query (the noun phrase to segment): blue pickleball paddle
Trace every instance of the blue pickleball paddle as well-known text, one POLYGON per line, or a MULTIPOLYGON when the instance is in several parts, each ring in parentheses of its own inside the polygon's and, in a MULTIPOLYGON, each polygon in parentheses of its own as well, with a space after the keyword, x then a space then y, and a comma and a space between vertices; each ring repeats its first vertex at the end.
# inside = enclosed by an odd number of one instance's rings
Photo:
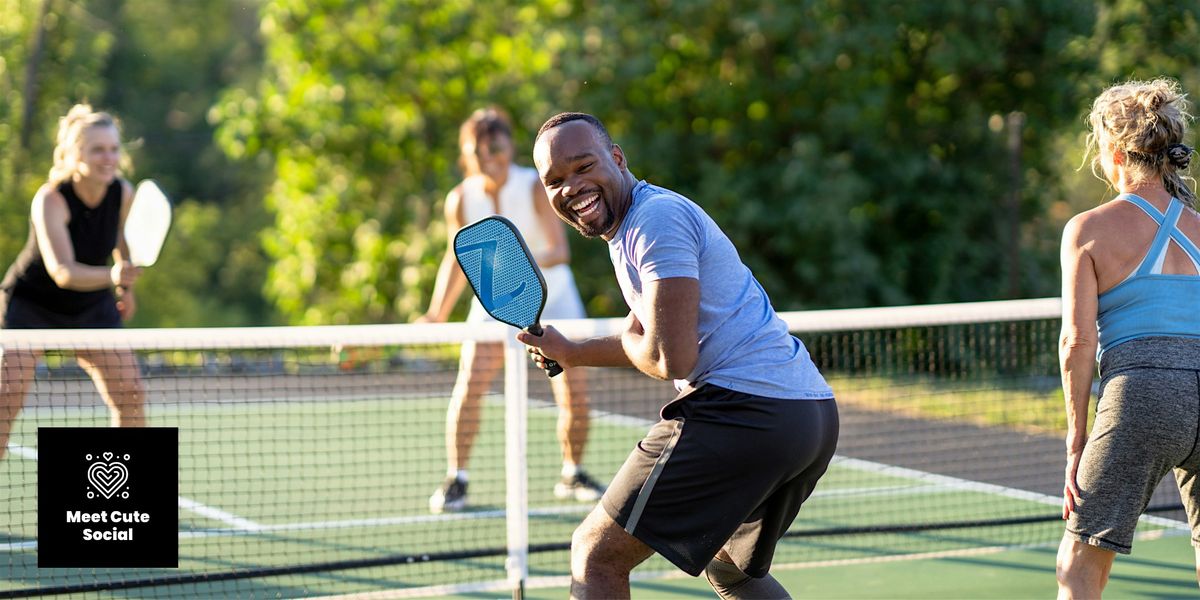
MULTIPOLYGON (((545 280, 517 228, 508 220, 499 216, 490 216, 462 228, 455 234, 454 249, 456 258, 476 296, 487 313, 497 320, 539 336, 543 333, 539 320, 546 301, 547 293, 545 280)), ((562 372, 562 367, 553 361, 547 361, 545 370, 548 376, 552 377, 562 372)))

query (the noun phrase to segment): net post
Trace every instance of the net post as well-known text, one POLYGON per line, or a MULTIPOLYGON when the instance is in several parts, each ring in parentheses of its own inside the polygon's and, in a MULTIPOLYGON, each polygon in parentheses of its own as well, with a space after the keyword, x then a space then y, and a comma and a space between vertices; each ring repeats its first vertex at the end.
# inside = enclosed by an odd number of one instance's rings
POLYGON ((523 597, 525 584, 528 574, 528 508, 526 444, 527 431, 528 377, 524 347, 511 335, 505 335, 505 411, 506 447, 505 452, 506 474, 506 521, 508 554, 506 561, 506 569, 514 600, 519 600, 523 597))

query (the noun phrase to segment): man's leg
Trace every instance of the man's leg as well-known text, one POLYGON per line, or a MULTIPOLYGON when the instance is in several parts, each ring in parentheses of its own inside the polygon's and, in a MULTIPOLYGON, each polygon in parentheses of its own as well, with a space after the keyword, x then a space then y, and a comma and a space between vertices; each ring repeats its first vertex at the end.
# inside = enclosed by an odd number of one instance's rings
POLYGON ((705 574, 710 584, 719 597, 725 600, 743 599, 748 600, 770 600, 790 598, 786 590, 769 574, 761 578, 750 577, 735 566, 732 559, 725 550, 721 550, 705 569, 705 574))
POLYGON ((597 506, 574 532, 571 549, 571 568, 572 574, 571 599, 626 599, 630 597, 629 575, 633 568, 651 556, 655 551, 628 533, 610 517, 601 506, 597 506))

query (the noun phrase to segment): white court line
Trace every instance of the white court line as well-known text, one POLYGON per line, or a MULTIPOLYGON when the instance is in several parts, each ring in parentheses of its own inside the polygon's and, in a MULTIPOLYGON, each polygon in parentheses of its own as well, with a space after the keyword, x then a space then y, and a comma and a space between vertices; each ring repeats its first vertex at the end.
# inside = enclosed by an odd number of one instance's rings
MULTIPOLYGON (((897 466, 840 456, 835 456, 831 464, 857 469, 862 471, 912 479, 957 490, 990 494, 1048 505, 1061 506, 1063 498, 1034 492, 926 472, 897 466)), ((1190 531, 1190 527, 1181 521, 1148 515, 1142 515, 1140 521, 1170 528, 1190 531)))
MULTIPOLYGON (((210 519, 226 523, 242 530, 255 531, 264 526, 256 522, 182 496, 178 496, 178 506, 182 508, 210 519)), ((34 461, 38 461, 38 454, 36 449, 23 446, 13 443, 8 443, 8 450, 14 455, 34 461)), ((23 542, 18 544, 0 545, 0 550, 10 549, 14 546, 22 546, 28 542, 23 542)))
POLYGON ((9 452, 20 457, 35 461, 38 460, 38 454, 36 449, 31 448, 11 443, 9 443, 7 447, 9 452))
POLYGON ((251 531, 258 531, 263 529, 264 525, 258 523, 219 509, 205 505, 185 497, 179 495, 178 500, 179 507, 216 521, 227 523, 242 530, 251 531))

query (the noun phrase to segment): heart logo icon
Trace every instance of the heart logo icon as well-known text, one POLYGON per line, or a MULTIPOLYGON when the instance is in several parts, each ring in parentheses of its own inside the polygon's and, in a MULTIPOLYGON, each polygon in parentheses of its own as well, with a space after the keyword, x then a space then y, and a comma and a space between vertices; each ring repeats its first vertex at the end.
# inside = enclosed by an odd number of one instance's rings
POLYGON ((106 461, 110 461, 113 457, 113 453, 111 452, 104 452, 103 455, 106 461))
MULTIPOLYGON (((108 499, 118 492, 128 479, 128 471, 125 465, 119 462, 104 463, 95 461, 88 469, 87 474, 88 480, 98 492, 108 499)), ((106 458, 111 457, 111 453, 105 453, 106 458)))

